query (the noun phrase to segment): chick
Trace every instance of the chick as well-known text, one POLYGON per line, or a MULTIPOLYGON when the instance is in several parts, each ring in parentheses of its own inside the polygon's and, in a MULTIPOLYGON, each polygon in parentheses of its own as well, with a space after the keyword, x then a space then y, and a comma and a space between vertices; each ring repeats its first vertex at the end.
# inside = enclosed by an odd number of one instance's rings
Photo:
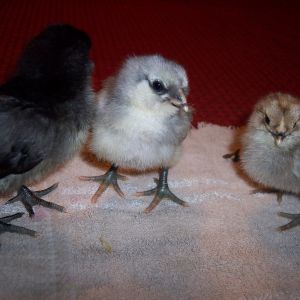
POLYGON ((89 37, 83 32, 69 25, 54 25, 47 28, 34 38, 26 47, 20 59, 14 76, 0 87, 0 194, 6 194, 18 191, 17 195, 6 203, 18 201, 22 202, 31 217, 34 213, 33 208, 36 204, 63 211, 63 207, 40 198, 53 190, 57 185, 41 191, 32 192, 25 185, 42 179, 72 157, 85 140, 88 131, 93 119, 95 105, 91 84, 91 78, 92 64, 89 57, 89 51, 91 44, 89 37))
MULTIPOLYGON (((252 179, 273 191, 277 191, 279 194, 286 193, 300 194, 300 100, 288 94, 276 93, 267 96, 257 103, 249 120, 246 132, 242 140, 243 148, 241 155, 241 159, 242 167, 252 179)), ((295 214, 279 213, 280 216, 286 217, 292 219, 292 222, 278 228, 281 230, 285 230, 300 224, 300 214, 295 214)))
POLYGON ((144 212, 151 212, 164 197, 184 206, 187 206, 186 202, 178 198, 168 188, 168 169, 176 163, 180 156, 181 144, 189 131, 191 119, 191 111, 186 102, 189 86, 185 69, 176 63, 157 55, 130 57, 125 62, 116 76, 108 80, 99 95, 99 101, 98 112, 93 130, 92 145, 92 150, 98 158, 112 163, 110 170, 102 176, 90 177, 82 177, 82 179, 100 181, 101 185, 98 190, 92 198, 92 202, 96 202, 97 199, 111 184, 120 196, 124 196, 118 184, 117 179, 125 180, 124 176, 117 174, 118 166, 141 171, 160 167, 159 177, 156 187, 148 191, 138 193, 137 195, 154 195, 154 199, 144 212))

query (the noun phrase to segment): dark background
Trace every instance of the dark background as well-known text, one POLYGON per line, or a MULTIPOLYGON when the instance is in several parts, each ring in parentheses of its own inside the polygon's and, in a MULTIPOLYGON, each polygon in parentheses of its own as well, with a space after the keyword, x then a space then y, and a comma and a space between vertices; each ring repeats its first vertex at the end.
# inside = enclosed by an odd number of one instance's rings
POLYGON ((12 72, 22 48, 28 40, 49 24, 67 22, 84 30, 91 36, 93 44, 92 56, 95 62, 94 83, 96 89, 100 89, 102 80, 116 71, 123 59, 130 55, 159 53, 184 65, 189 73, 191 89, 189 100, 196 110, 194 123, 202 121, 225 125, 240 125, 245 122, 255 102, 267 93, 278 91, 287 92, 300 96, 300 6, 297 1, 256 1, 126 1, 66 0, 0 0, 0 82, 6 79, 12 72))

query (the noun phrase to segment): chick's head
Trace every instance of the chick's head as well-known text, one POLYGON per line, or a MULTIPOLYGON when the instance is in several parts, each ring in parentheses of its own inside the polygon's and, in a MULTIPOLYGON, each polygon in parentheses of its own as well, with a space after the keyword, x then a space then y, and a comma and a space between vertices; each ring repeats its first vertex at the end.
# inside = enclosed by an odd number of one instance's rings
POLYGON ((117 78, 117 87, 116 91, 119 95, 117 98, 122 99, 130 105, 136 106, 145 110, 170 111, 175 111, 182 110, 187 112, 189 109, 186 100, 188 94, 189 88, 187 75, 185 69, 180 65, 172 61, 166 59, 159 55, 151 55, 147 56, 131 57, 126 61, 117 78), (123 97, 119 97, 120 93, 123 97))
POLYGON ((249 122, 249 126, 254 129, 264 132, 267 140, 273 140, 276 147, 289 148, 299 143, 300 141, 300 103, 298 99, 288 94, 279 93, 275 93, 267 96, 257 103, 251 116, 249 122))

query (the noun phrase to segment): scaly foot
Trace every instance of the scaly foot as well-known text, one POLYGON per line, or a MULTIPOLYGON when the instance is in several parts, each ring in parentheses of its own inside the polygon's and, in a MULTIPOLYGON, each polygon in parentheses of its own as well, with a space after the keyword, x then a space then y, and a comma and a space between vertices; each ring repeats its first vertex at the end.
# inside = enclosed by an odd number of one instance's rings
POLYGON ((51 202, 46 201, 39 197, 46 195, 52 191, 57 188, 58 184, 56 183, 48 188, 40 191, 32 191, 25 186, 23 186, 18 190, 18 194, 14 197, 7 201, 6 204, 10 204, 19 201, 21 201, 25 208, 29 214, 30 218, 34 215, 33 206, 38 205, 40 205, 51 209, 55 209, 62 212, 66 212, 64 207, 51 202))
POLYGON ((122 180, 126 180, 127 179, 125 176, 117 174, 117 170, 118 168, 117 166, 113 164, 109 170, 103 175, 99 176, 81 176, 80 179, 82 180, 89 181, 93 181, 100 182, 100 185, 98 189, 91 199, 91 203, 96 203, 98 198, 102 195, 105 190, 111 185, 114 189, 119 195, 119 196, 124 197, 124 194, 120 188, 118 184, 118 179, 122 180))
POLYGON ((288 223, 282 226, 278 227, 279 232, 280 231, 284 231, 288 229, 292 228, 298 225, 300 225, 300 214, 293 214, 281 212, 278 213, 279 216, 287 218, 293 220, 288 223))
POLYGON ((0 234, 6 232, 16 233, 26 235, 35 236, 37 235, 36 231, 31 230, 24 227, 8 224, 13 220, 22 217, 24 213, 16 213, 16 214, 0 218, 0 234))
POLYGON ((145 213, 149 213, 150 212, 164 199, 168 199, 173 201, 185 207, 189 206, 186 202, 180 199, 170 191, 167 180, 168 174, 168 169, 164 168, 162 168, 159 175, 159 179, 154 179, 154 180, 157 185, 157 187, 143 192, 139 192, 134 195, 139 196, 144 196, 155 195, 153 200, 150 204, 144 211, 145 213))

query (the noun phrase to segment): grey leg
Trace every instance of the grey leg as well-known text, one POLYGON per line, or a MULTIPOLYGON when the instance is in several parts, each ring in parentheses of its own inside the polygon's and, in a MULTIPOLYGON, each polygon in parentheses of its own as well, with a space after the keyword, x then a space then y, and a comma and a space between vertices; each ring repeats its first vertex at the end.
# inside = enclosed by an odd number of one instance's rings
POLYGON ((23 213, 16 213, 16 214, 0 218, 0 234, 6 232, 15 233, 32 236, 36 236, 36 231, 31 230, 24 227, 8 224, 13 220, 21 217, 25 214, 23 213))
POLYGON ((168 169, 163 167, 160 171, 158 181, 156 178, 155 181, 157 185, 158 186, 154 188, 143 192, 139 192, 135 194, 138 196, 145 196, 154 195, 154 198, 150 204, 144 211, 145 213, 149 213, 150 212, 164 199, 168 199, 173 201, 185 207, 188 207, 188 204, 184 201, 179 198, 171 192, 168 186, 168 169))
POLYGON ((14 197, 10 199, 6 202, 6 204, 15 203, 13 202, 21 201, 25 208, 29 214, 30 218, 34 215, 33 206, 38 205, 40 205, 51 209, 55 209, 62 212, 66 212, 64 207, 51 202, 46 201, 39 197, 46 195, 55 189, 58 185, 59 184, 55 184, 50 187, 44 190, 38 191, 32 191, 25 186, 23 186, 18 190, 18 194, 14 197))
POLYGON ((105 190, 111 185, 116 192, 117 192, 120 197, 124 197, 124 194, 120 188, 118 183, 118 179, 123 180, 124 180, 128 179, 124 176, 120 175, 117 173, 118 167, 114 163, 109 170, 103 175, 97 176, 81 176, 80 179, 87 181, 93 181, 100 182, 100 185, 98 189, 91 199, 91 203, 96 203, 98 198, 102 195, 105 190))
POLYGON ((292 220, 290 222, 282 226, 278 227, 279 232, 280 231, 284 231, 297 226, 300 225, 300 214, 293 214, 281 212, 277 214, 279 215, 279 216, 287 218, 292 220))

